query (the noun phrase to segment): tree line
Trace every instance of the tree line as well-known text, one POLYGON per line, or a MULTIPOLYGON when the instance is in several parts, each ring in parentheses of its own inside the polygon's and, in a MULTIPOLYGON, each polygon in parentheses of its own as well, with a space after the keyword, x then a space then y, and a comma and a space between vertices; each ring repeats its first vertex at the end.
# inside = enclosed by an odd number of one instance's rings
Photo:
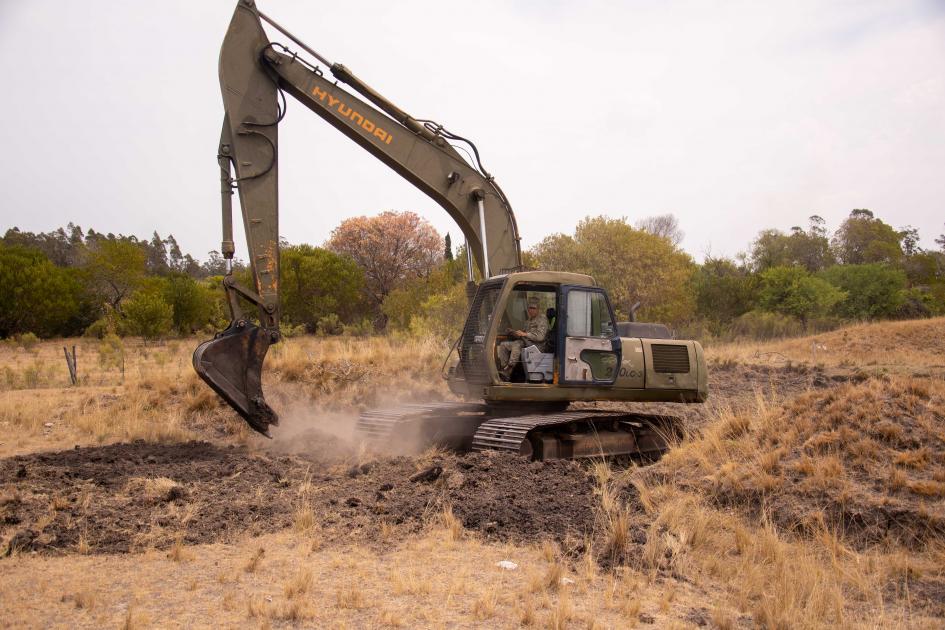
MULTIPOLYGON (((683 233, 673 215, 652 216, 633 224, 623 218, 588 217, 579 222, 573 234, 552 234, 524 253, 526 267, 587 273, 607 288, 619 318, 667 322, 684 333, 704 337, 773 337, 832 327, 849 320, 928 317, 945 313, 945 233, 935 240, 939 250, 922 250, 915 228, 895 229, 868 210, 855 208, 832 234, 820 216, 810 216, 807 227, 763 230, 741 255, 731 258, 710 256, 700 264, 680 248, 683 233)), ((0 240, 0 336, 140 335, 149 338, 222 329, 229 319, 221 284, 226 262, 215 250, 203 262, 183 253, 173 236, 146 239, 82 229, 72 223, 49 233, 30 233, 12 227, 0 240)), ((465 254, 415 213, 390 211, 343 221, 322 246, 282 242, 280 266, 283 322, 286 334, 433 334, 447 339, 457 334, 466 315, 465 254)), ((252 286, 248 268, 236 259, 233 271, 246 286, 252 286)))

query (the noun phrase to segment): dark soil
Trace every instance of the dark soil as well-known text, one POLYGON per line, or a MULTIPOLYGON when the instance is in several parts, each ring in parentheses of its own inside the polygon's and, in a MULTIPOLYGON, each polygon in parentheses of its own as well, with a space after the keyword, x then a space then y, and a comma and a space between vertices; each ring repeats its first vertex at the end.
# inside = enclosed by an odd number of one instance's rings
POLYGON ((138 442, 16 457, 0 461, 0 530, 8 547, 52 553, 76 551, 82 539, 92 553, 126 552, 147 547, 166 547, 179 540, 189 544, 224 541, 281 530, 292 524, 298 509, 311 507, 326 539, 357 538, 371 540, 383 522, 413 531, 423 528, 449 505, 466 528, 480 531, 488 538, 519 541, 589 535, 594 525, 594 494, 591 479, 579 465, 564 461, 531 463, 520 457, 498 453, 442 456, 423 461, 402 457, 371 461, 358 466, 324 462, 324 457, 252 455, 243 450, 199 442, 171 445, 138 442), (146 479, 168 478, 159 494, 145 490, 146 479))

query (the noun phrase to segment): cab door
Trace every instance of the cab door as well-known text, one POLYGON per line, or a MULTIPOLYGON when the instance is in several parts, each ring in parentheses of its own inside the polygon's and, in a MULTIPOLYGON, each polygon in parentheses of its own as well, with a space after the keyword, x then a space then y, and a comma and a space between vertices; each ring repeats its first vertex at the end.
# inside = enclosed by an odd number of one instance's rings
POLYGON ((622 349, 614 315, 606 293, 600 288, 577 286, 562 286, 561 312, 557 327, 561 382, 570 385, 612 385, 616 380, 621 362, 622 349))

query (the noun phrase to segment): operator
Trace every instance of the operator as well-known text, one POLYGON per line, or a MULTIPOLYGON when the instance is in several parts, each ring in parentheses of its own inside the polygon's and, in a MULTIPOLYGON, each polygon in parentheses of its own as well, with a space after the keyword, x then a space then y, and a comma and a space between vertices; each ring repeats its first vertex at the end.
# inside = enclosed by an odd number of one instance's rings
POLYGON ((539 297, 530 297, 527 303, 528 318, 525 325, 525 330, 515 330, 507 329, 506 334, 512 339, 500 342, 498 349, 498 355, 500 363, 500 376, 506 381, 510 380, 512 371, 519 362, 522 351, 526 345, 535 345, 541 348, 545 341, 549 327, 549 322, 544 314, 539 313, 539 297))

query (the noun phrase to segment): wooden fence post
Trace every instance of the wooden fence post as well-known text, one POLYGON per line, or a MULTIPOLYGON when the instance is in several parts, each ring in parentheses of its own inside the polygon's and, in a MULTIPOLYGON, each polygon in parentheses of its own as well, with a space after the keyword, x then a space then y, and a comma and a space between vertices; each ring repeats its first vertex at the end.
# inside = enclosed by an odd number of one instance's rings
POLYGON ((67 365, 69 371, 70 379, 72 385, 77 385, 77 377, 76 354, 76 348, 73 344, 71 357, 69 352, 64 345, 63 349, 67 365))

